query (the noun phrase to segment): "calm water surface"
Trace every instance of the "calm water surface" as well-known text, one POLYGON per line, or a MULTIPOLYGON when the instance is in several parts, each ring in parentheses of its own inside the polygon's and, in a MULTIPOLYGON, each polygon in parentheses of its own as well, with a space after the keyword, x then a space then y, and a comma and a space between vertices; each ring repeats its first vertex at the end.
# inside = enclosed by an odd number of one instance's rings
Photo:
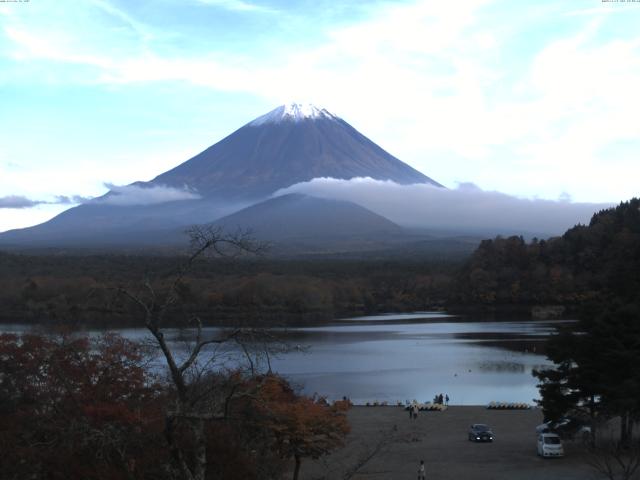
POLYGON ((447 393, 454 404, 485 404, 491 401, 528 402, 539 397, 532 369, 551 364, 542 353, 541 342, 556 329, 557 322, 524 321, 502 322, 483 322, 463 321, 433 313, 420 313, 407 315, 384 315, 376 317, 363 317, 321 327, 296 329, 303 343, 310 345, 309 352, 293 352, 275 361, 275 369, 302 385, 307 393, 318 392, 334 399, 346 395, 357 403, 379 401, 432 400, 437 393, 447 393))
MULTIPOLYGON (((541 343, 555 328, 559 321, 520 321, 482 322, 448 316, 441 313, 423 313, 372 316, 341 320, 325 326, 287 329, 280 332, 289 344, 299 348, 271 359, 272 368, 302 388, 306 394, 318 393, 332 399, 348 396, 356 403, 379 401, 395 402, 408 400, 429 401, 438 393, 448 394, 453 404, 476 405, 496 401, 532 403, 533 399, 539 397, 532 369, 550 364, 543 354, 541 343)), ((123 329, 118 332, 131 339, 144 339, 147 335, 144 329, 123 329)), ((6 331, 22 331, 23 325, 1 327, 6 331)), ((180 332, 176 330, 169 333, 178 346, 180 332)), ((217 329, 207 329, 213 334, 217 329)))

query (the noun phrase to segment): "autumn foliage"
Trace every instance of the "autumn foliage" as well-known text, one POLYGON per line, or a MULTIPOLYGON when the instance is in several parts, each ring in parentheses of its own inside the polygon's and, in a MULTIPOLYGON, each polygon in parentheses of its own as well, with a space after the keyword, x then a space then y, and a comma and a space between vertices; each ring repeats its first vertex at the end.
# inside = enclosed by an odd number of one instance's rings
POLYGON ((260 411, 262 420, 275 439, 274 446, 281 458, 292 458, 296 461, 293 478, 297 480, 302 458, 317 458, 330 452, 343 444, 343 439, 350 430, 344 411, 350 406, 345 402, 340 402, 330 405, 321 397, 311 397, 297 396, 286 381, 276 376, 269 376, 264 379, 264 384, 260 391, 260 398, 255 404, 260 411))
POLYGON ((159 411, 159 392, 156 385, 149 383, 142 364, 143 354, 135 344, 114 335, 105 335, 92 342, 88 337, 27 335, 21 336, 0 334, 0 468, 4 478, 47 478, 51 479, 100 478, 120 479, 141 478, 135 473, 145 468, 145 453, 141 448, 158 429, 159 411))
MULTIPOLYGON (((109 333, 93 339, 79 335, 19 335, 0 334, 0 470, 5 479, 160 479, 179 478, 168 468, 171 458, 165 431, 165 419, 173 400, 171 384, 157 381, 146 364, 150 357, 140 345, 109 333)), ((206 479, 236 479, 281 478, 294 460, 296 476, 303 458, 316 458, 340 446, 349 428, 344 412, 349 405, 339 403, 330 405, 320 398, 299 396, 284 379, 275 375, 245 375, 240 372, 218 373, 210 375, 194 392, 217 392, 210 401, 222 409, 223 415, 207 423, 206 432, 208 456, 206 479)), ((188 458, 192 440, 188 428, 179 427, 174 434, 188 458)))

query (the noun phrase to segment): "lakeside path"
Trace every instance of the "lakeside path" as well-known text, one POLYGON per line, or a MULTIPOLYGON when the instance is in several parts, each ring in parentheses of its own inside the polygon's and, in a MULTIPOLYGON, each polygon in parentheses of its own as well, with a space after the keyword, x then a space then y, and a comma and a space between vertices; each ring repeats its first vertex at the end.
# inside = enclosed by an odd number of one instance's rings
POLYGON ((344 448, 317 461, 307 459, 303 461, 300 476, 303 480, 321 479, 334 480, 343 479, 346 471, 354 468, 368 456, 373 455, 351 478, 355 480, 411 480, 417 478, 417 467, 422 458, 426 463, 428 480, 586 480, 600 478, 593 469, 584 463, 584 451, 580 441, 565 442, 565 457, 560 459, 541 459, 536 454, 535 426, 543 422, 540 409, 522 410, 490 410, 480 406, 452 406, 443 412, 421 412, 416 420, 410 420, 407 412, 401 407, 372 407, 356 406, 349 410, 348 416, 352 429, 344 448), (485 423, 491 426, 495 435, 494 443, 475 443, 468 441, 467 432, 471 423, 485 423))

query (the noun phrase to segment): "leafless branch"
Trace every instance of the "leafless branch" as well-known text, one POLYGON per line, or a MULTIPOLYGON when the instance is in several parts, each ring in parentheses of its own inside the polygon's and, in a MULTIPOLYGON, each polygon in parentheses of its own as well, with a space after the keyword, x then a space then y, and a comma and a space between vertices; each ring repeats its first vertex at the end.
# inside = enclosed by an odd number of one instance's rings
POLYGON ((236 337, 240 334, 240 330, 235 330, 221 338, 205 340, 201 340, 201 334, 202 326, 200 320, 198 320, 196 343, 187 360, 179 367, 179 372, 183 372, 193 365, 201 351, 205 346, 213 344, 220 344, 228 342, 236 337))
POLYGON ((637 478, 636 475, 640 468, 640 444, 636 443, 626 447, 615 441, 602 441, 590 450, 587 463, 598 472, 610 480, 630 480, 637 478))
MULTIPOLYGON (((234 340, 244 353, 253 373, 255 367, 250 348, 257 338, 253 329, 235 329, 213 338, 203 338, 203 322, 197 315, 185 323, 194 329, 195 341, 186 358, 181 361, 166 339, 163 327, 165 319, 172 312, 172 307, 183 300, 181 287, 186 276, 199 258, 209 254, 226 257, 235 257, 245 254, 261 254, 267 248, 266 244, 254 241, 249 231, 239 230, 232 234, 227 234, 219 227, 211 225, 193 227, 187 231, 191 239, 191 248, 189 256, 170 277, 169 285, 159 292, 147 276, 138 290, 120 286, 114 290, 142 310, 144 317, 144 323, 164 357, 176 394, 174 406, 166 412, 165 433, 173 461, 172 472, 178 477, 187 479, 204 480, 207 466, 204 422, 223 419, 227 415, 230 400, 240 395, 250 395, 252 392, 242 392, 235 388, 218 391, 219 386, 213 377, 208 380, 205 373, 208 369, 198 365, 198 360, 206 347, 212 345, 221 345, 234 340), (188 462, 181 448, 176 430, 185 426, 191 433, 193 442, 191 458, 188 462)), ((214 356, 204 363, 208 368, 214 356)))

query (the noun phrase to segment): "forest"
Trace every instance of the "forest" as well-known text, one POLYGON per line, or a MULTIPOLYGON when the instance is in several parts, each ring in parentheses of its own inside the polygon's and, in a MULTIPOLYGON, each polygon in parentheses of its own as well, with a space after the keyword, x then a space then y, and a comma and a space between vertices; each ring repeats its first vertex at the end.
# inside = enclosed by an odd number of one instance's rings
POLYGON ((527 244, 521 237, 498 238, 483 241, 456 277, 452 301, 467 304, 558 304, 578 307, 590 301, 603 301, 610 296, 623 297, 637 300, 640 286, 640 200, 635 198, 616 207, 595 213, 588 225, 578 225, 568 230, 563 236, 542 240, 535 239, 527 244))
MULTIPOLYGON (((380 261, 366 260, 289 260, 271 259, 267 256, 251 256, 237 259, 209 258, 196 263, 181 284, 183 307, 193 314, 198 314, 206 324, 229 324, 240 321, 263 325, 321 322, 339 317, 395 311, 416 311, 444 307, 458 261, 422 260, 417 261, 410 259, 380 261)), ((32 255, 0 254, 0 321, 54 324, 62 322, 75 326, 113 326, 136 325, 136 315, 121 304, 118 308, 105 308, 110 302, 109 289, 124 285, 134 285, 146 278, 160 289, 164 280, 180 265, 182 258, 108 255, 77 256, 61 255, 36 256, 32 255)))
MULTIPOLYGON (((587 302, 599 299, 613 291, 630 295, 639 291, 637 198, 613 208, 595 213, 589 225, 576 225, 560 237, 525 241, 521 236, 501 237, 482 241, 471 257, 439 258, 407 255, 401 258, 371 259, 277 259, 265 254, 233 258, 205 258, 195 264, 180 284, 183 310, 200 316, 205 324, 225 325, 240 321, 261 325, 317 323, 340 317, 398 311, 421 311, 434 309, 488 311, 511 309, 529 312, 535 307, 549 305, 560 306, 567 312, 576 312, 587 302)), ((114 305, 108 292, 116 287, 148 281, 161 288, 163 282, 181 263, 183 257, 104 254, 81 255, 66 253, 32 255, 0 252, 0 322, 111 326, 136 325, 136 316, 123 305, 114 305)))

